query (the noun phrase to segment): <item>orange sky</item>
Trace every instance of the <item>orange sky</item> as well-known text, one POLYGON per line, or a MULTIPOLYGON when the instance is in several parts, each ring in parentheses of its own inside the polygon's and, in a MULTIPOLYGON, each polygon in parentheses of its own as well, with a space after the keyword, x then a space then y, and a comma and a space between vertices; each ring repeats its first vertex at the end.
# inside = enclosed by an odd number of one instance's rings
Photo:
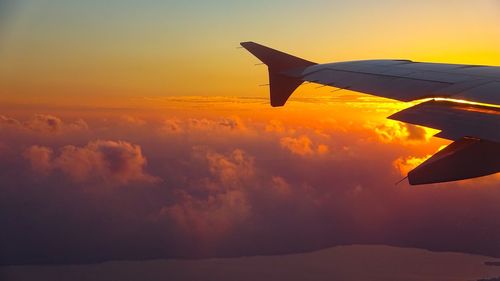
POLYGON ((243 50, 236 49, 240 41, 256 41, 297 55, 316 62, 326 62, 359 59, 394 58, 421 61, 500 65, 500 3, 495 0, 468 1, 464 0, 438 1, 427 0, 414 2, 389 0, 381 1, 331 1, 315 0, 304 4, 300 1, 231 1, 221 0, 208 3, 201 1, 180 2, 151 0, 144 3, 129 1, 69 1, 49 0, 45 1, 21 0, 4 4, 5 15, 0 32, 0 102, 43 102, 72 104, 104 102, 95 98, 116 100, 125 97, 164 96, 267 96, 267 90, 256 86, 265 83, 267 78, 264 67, 252 67, 258 61, 243 50))

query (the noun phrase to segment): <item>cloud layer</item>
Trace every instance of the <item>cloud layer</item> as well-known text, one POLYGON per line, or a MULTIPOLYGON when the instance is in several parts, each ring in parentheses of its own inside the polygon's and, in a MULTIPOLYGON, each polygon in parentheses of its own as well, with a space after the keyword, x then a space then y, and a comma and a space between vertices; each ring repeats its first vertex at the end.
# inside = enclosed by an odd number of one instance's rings
MULTIPOLYGON (((362 119, 340 117, 336 119, 303 105, 298 119, 292 103, 290 111, 268 112, 262 109, 259 117, 254 114, 262 105, 249 103, 218 113, 186 107, 189 114, 163 113, 152 117, 144 113, 119 112, 78 117, 55 113, 24 118, 0 116, 0 178, 1 184, 0 223, 6 227, 0 234, 0 260, 1 264, 95 262, 113 259, 128 259, 233 256, 298 252, 343 244, 363 243, 386 244, 500 256, 500 227, 496 214, 500 213, 498 176, 457 183, 411 188, 406 183, 394 185, 408 170, 444 144, 440 141, 428 139, 425 130, 394 123, 370 126, 362 119)), ((212 107, 228 108, 214 100, 212 107)))
POLYGON ((60 149, 60 154, 56 156, 51 148, 37 145, 31 146, 25 150, 24 155, 29 161, 34 171, 45 175, 51 172, 59 171, 68 176, 74 182, 101 181, 107 184, 117 184, 122 185, 133 181, 148 182, 153 182, 159 179, 145 173, 143 169, 146 164, 146 160, 142 154, 140 146, 131 144, 123 141, 106 141, 98 140, 90 142, 83 147, 78 147, 71 145, 67 145, 60 149))

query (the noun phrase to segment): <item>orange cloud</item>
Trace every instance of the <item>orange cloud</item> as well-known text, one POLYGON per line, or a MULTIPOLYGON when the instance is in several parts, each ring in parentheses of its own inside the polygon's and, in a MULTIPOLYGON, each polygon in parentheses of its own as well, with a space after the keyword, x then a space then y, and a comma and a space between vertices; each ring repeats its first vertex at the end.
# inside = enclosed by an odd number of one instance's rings
POLYGON ((320 144, 315 149, 313 143, 309 137, 303 135, 297 138, 291 137, 284 137, 280 139, 280 143, 282 147, 297 155, 304 156, 312 155, 317 154, 321 155, 326 154, 330 151, 328 145, 324 144, 320 144))
POLYGON ((54 116, 41 114, 37 114, 31 120, 26 123, 25 124, 26 127, 35 131, 48 132, 58 132, 62 129, 63 123, 63 121, 59 118, 54 116))
POLYGON ((52 115, 42 114, 37 114, 28 120, 23 122, 16 119, 0 115, 0 127, 7 127, 17 129, 27 130, 36 132, 41 133, 60 133, 65 131, 88 130, 88 125, 82 118, 78 119, 73 122, 67 123, 63 122, 63 120, 58 117, 52 115))
POLYGON ((0 127, 11 126, 16 127, 20 127, 22 126, 21 122, 13 118, 8 117, 3 115, 0 115, 0 127))
POLYGON ((231 116, 229 117, 213 119, 205 118, 193 118, 181 119, 174 117, 164 119, 159 131, 160 133, 169 134, 189 133, 198 132, 212 134, 210 133, 221 134, 229 132, 236 132, 240 133, 245 132, 249 132, 249 130, 241 118, 237 116, 231 116))
POLYGON ((402 174, 400 175, 406 176, 409 172, 417 167, 431 157, 433 155, 426 155, 428 156, 420 157, 416 157, 412 156, 399 158, 397 159, 393 162, 393 166, 402 174))
POLYGON ((147 124, 146 123, 146 121, 140 118, 129 115, 122 115, 120 118, 120 119, 123 123, 128 124, 139 126, 147 124))
POLYGON ((312 142, 308 137, 303 135, 297 138, 289 137, 284 137, 280 139, 280 143, 282 147, 287 149, 293 153, 299 155, 303 156, 315 154, 312 148, 312 142))
POLYGON ((330 151, 329 147, 327 146, 329 145, 321 144, 319 145, 318 146, 316 150, 319 155, 328 154, 330 151))
POLYGON ((215 119, 208 119, 204 118, 200 119, 192 118, 188 119, 187 126, 189 129, 214 131, 215 130, 242 131, 246 130, 246 126, 239 116, 232 116, 231 117, 215 119))
POLYGON ((180 120, 176 118, 171 118, 164 120, 162 125, 159 131, 167 134, 175 134, 183 132, 185 130, 182 128, 182 124, 180 120))
POLYGON ((419 142, 423 141, 427 141, 437 132, 434 130, 422 127, 391 120, 387 120, 382 124, 368 123, 364 126, 374 131, 379 137, 381 141, 388 143, 396 141, 414 141, 419 142))
POLYGON ((274 132, 281 133, 285 131, 285 128, 282 122, 278 120, 272 119, 274 120, 270 120, 268 124, 266 126, 266 131, 269 132, 274 132))
POLYGON ((243 151, 239 149, 236 149, 228 156, 213 152, 207 152, 206 157, 208 161, 210 171, 219 181, 223 185, 227 187, 230 186, 239 186, 241 185, 240 181, 252 177, 254 173, 254 160, 243 151))

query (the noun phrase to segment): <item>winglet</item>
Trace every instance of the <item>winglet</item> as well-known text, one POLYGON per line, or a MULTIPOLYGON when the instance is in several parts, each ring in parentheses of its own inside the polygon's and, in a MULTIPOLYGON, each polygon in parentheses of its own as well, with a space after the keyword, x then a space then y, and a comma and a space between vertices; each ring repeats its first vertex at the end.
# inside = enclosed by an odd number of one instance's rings
POLYGON ((253 42, 241 42, 241 46, 247 50, 268 66, 270 87, 270 95, 271 105, 274 107, 283 106, 294 91, 298 87, 303 83, 303 81, 285 73, 291 70, 300 70, 315 64, 315 63, 264 46, 253 42))

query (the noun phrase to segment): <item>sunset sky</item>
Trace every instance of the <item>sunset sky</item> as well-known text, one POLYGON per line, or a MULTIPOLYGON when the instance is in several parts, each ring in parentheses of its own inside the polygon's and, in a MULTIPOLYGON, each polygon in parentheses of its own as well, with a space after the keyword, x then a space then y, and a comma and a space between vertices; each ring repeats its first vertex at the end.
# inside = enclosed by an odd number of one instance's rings
POLYGON ((0 81, 2 98, 35 98, 41 95, 70 101, 97 97, 206 95, 213 96, 265 96, 267 90, 255 87, 265 82, 265 71, 252 68, 256 60, 236 47, 240 41, 254 41, 287 51, 313 61, 322 62, 362 59, 389 58, 423 61, 500 65, 500 2, 495 0, 407 1, 390 0, 378 1, 355 0, 351 1, 312 0, 307 2, 291 0, 251 1, 229 0, 208 1, 194 0, 187 1, 157 0, 134 1, 130 0, 89 1, 61 0, 3 0, 0 33, 0 81))
POLYGON ((438 251, 457 251, 500 257, 500 204, 499 175, 459 182, 410 188, 406 182, 394 185, 422 161, 451 142, 431 137, 437 131, 386 120, 388 116, 411 105, 345 91, 330 93, 331 89, 316 89, 317 85, 302 85, 285 108, 270 108, 267 88, 257 86, 268 82, 266 69, 254 57, 238 47, 241 41, 255 41, 316 62, 387 58, 434 62, 500 65, 500 0, 403 1, 395 0, 304 1, 284 0, 251 1, 91 0, 0 0, 0 194, 0 225, 8 226, 0 232, 0 264, 81 263, 120 259, 173 258, 286 254, 345 244, 382 244, 423 248, 438 251))

